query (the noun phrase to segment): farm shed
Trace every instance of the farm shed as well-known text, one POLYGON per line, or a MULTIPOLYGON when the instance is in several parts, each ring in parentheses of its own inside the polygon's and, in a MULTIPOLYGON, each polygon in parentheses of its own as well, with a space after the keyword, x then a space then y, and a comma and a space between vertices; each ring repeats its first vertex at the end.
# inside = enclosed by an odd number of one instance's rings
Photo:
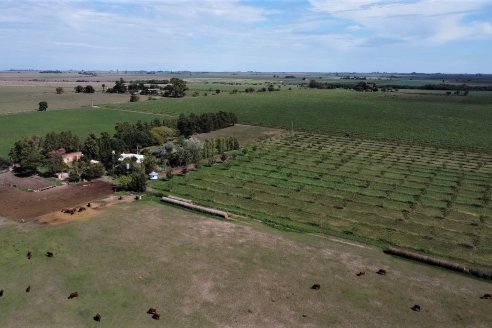
POLYGON ((137 163, 142 163, 144 159, 144 155, 131 153, 122 153, 118 159, 120 162, 128 158, 133 159, 131 158, 135 158, 137 163))
POLYGON ((152 180, 158 180, 158 176, 159 176, 157 172, 153 171, 149 173, 149 179, 152 180))

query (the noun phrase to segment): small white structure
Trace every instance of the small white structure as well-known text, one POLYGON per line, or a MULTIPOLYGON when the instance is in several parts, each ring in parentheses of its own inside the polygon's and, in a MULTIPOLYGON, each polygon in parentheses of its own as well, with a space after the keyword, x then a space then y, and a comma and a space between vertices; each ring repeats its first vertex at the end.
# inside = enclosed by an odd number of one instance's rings
POLYGON ((149 173, 149 179, 152 180, 158 180, 159 174, 157 172, 153 171, 149 173))
POLYGON ((135 158, 137 163, 142 163, 144 159, 144 155, 131 153, 122 153, 118 159, 120 162, 128 158, 130 159, 135 158))
POLYGON ((100 162, 96 160, 90 160, 90 164, 99 164, 100 162))

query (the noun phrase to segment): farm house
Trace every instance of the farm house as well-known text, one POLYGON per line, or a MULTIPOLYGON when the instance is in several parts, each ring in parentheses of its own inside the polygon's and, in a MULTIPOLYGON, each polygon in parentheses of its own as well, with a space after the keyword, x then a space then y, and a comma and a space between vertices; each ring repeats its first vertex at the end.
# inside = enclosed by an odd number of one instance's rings
POLYGON ((135 158, 137 163, 142 163, 144 159, 144 155, 131 153, 122 153, 118 159, 120 162, 128 158, 130 159, 135 158))

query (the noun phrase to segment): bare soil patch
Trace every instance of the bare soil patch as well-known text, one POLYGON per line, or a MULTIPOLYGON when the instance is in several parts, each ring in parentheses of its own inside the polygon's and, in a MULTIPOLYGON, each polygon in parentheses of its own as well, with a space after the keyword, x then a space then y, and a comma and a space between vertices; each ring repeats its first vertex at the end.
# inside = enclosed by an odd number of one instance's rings
POLYGON ((95 181, 62 186, 38 192, 23 192, 13 187, 0 186, 0 216, 22 219, 28 221, 32 221, 36 218, 49 213, 58 212, 62 209, 71 207, 82 206, 91 201, 96 200, 113 193, 112 187, 111 183, 98 180, 95 181))
POLYGON ((135 199, 133 195, 129 195, 121 196, 113 195, 103 199, 92 201, 90 203, 90 207, 87 207, 87 203, 81 204, 77 207, 75 207, 77 210, 74 214, 64 213, 60 210, 43 215, 36 218, 36 222, 43 224, 47 224, 52 225, 61 224, 74 221, 90 219, 100 211, 112 205, 133 202, 135 199), (77 211, 81 207, 85 209, 81 211, 77 211))
POLYGON ((51 186, 52 184, 48 181, 38 176, 21 177, 17 176, 12 172, 8 172, 0 174, 0 187, 11 187, 25 189, 37 190, 51 186))

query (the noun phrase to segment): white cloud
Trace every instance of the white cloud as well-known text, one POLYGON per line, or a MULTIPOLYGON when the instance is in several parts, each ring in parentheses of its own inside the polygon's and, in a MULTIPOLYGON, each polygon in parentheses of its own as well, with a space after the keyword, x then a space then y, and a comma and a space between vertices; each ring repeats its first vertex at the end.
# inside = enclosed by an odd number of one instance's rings
POLYGON ((465 22, 464 18, 472 14, 476 14, 487 5, 491 5, 491 1, 477 0, 460 1, 456 0, 445 1, 441 0, 388 1, 368 0, 348 0, 344 1, 330 0, 310 0, 311 8, 314 12, 326 14, 338 19, 342 19, 362 27, 376 39, 381 38, 392 39, 396 41, 417 44, 442 44, 447 42, 472 38, 482 38, 491 37, 490 23, 481 21, 465 22))

